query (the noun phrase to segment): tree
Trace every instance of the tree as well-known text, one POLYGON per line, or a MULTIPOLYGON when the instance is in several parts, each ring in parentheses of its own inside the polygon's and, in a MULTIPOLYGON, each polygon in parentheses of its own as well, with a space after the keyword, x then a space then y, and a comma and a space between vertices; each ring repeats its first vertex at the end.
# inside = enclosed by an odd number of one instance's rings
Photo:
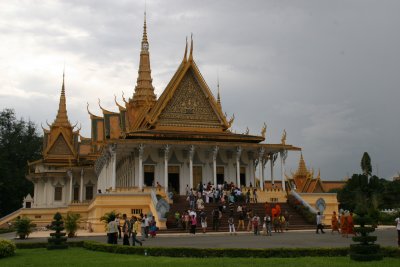
POLYGON ((25 176, 27 172, 27 161, 38 159, 41 155, 42 137, 38 134, 34 123, 30 121, 24 121, 23 119, 17 120, 14 110, 10 109, 4 109, 0 114, 0 218, 20 208, 21 208, 23 199, 28 193, 33 194, 33 187, 32 183, 26 180, 25 176))
POLYGON ((369 154, 366 152, 364 152, 361 162, 361 168, 363 172, 364 175, 369 176, 370 176, 372 172, 372 168, 371 161, 369 154))

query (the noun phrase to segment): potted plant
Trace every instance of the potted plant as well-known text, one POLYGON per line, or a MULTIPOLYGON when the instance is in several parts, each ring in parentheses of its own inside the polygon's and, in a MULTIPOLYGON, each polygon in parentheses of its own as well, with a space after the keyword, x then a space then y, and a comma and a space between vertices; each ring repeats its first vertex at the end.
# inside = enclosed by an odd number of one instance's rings
POLYGON ((69 238, 75 237, 78 229, 78 223, 81 216, 79 215, 81 214, 73 213, 67 213, 67 214, 64 218, 64 226, 66 231, 69 238))
POLYGON ((21 217, 23 218, 18 217, 15 222, 14 225, 16 232, 20 239, 24 239, 27 238, 32 231, 32 228, 36 226, 32 222, 32 220, 27 217, 21 217))

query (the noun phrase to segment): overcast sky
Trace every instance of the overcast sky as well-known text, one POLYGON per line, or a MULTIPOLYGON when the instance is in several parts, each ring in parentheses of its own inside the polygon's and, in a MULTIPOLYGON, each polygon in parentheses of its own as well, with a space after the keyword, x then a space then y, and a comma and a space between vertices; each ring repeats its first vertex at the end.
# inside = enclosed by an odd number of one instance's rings
MULTIPOLYGON (((287 130, 287 143, 301 147, 308 167, 320 168, 323 180, 339 180, 350 174, 360 171, 360 163, 363 152, 368 151, 372 159, 373 172, 389 179, 400 170, 400 104, 400 1, 379 0, 373 1, 364 0, 268 1, 160 1, 147 0, 147 20, 153 82, 158 97, 173 75, 182 59, 186 36, 193 32, 195 61, 212 91, 216 94, 217 75, 219 74, 223 111, 236 116, 233 131, 244 132, 248 126, 251 134, 259 134, 263 123, 268 123, 267 143, 279 143, 283 129, 287 130)), ((67 109, 70 121, 81 123, 83 136, 90 137, 90 125, 86 107, 88 101, 92 113, 101 114, 97 104, 98 97, 105 108, 117 111, 114 101, 114 93, 121 104, 122 90, 127 98, 131 97, 136 83, 143 23, 144 1, 85 1, 81 0, 49 1, 26 1, 0 0, 0 108, 14 108, 18 117, 33 120, 38 126, 53 122, 57 111, 64 63, 66 70, 67 109)), ((299 152, 291 152, 288 157, 288 172, 297 168, 299 152)))

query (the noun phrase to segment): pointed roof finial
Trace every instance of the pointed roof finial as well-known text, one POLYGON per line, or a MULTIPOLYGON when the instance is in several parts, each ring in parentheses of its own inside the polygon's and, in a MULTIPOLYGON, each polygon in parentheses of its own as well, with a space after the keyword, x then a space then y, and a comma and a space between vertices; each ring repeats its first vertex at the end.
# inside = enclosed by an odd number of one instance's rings
POLYGON ((65 65, 64 67, 63 74, 63 78, 61 92, 59 103, 59 107, 57 115, 55 120, 52 126, 71 127, 71 125, 68 119, 66 107, 65 85, 65 65))
POLYGON ((146 14, 146 10, 144 13, 144 24, 143 28, 142 45, 142 51, 148 51, 148 46, 147 31, 146 14))
POLYGON ((184 63, 187 62, 187 46, 188 48, 187 35, 186 38, 186 42, 184 55, 183 60, 184 63))
POLYGON ((307 169, 302 153, 301 151, 301 156, 299 162, 298 171, 297 169, 296 175, 305 176, 306 176, 308 172, 307 169))
POLYGON ((189 61, 193 61, 193 33, 191 33, 191 44, 189 57, 189 61))
POLYGON ((223 108, 221 106, 220 94, 219 79, 219 75, 217 72, 217 103, 219 108, 223 108))

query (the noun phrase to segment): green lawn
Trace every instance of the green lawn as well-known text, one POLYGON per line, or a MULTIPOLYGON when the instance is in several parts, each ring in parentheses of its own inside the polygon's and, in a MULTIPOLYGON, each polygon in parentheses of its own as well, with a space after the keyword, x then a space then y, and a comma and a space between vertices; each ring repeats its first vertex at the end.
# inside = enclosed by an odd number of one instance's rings
POLYGON ((238 266, 272 266, 276 267, 281 266, 294 266, 298 267, 305 266, 310 266, 314 267, 321 266, 325 267, 334 266, 370 266, 376 267, 383 266, 387 267, 392 266, 400 266, 400 259, 386 258, 380 262, 376 262, 360 263, 351 261, 348 257, 339 257, 325 258, 321 257, 287 258, 271 258, 267 259, 241 258, 182 258, 156 257, 129 255, 115 254, 91 251, 80 248, 70 248, 66 250, 57 250, 49 251, 45 249, 19 249, 14 257, 0 259, 0 267, 13 266, 38 266, 42 267, 51 266, 88 266, 144 266, 148 267, 153 266, 187 266, 196 267, 225 266, 229 267, 238 266))

